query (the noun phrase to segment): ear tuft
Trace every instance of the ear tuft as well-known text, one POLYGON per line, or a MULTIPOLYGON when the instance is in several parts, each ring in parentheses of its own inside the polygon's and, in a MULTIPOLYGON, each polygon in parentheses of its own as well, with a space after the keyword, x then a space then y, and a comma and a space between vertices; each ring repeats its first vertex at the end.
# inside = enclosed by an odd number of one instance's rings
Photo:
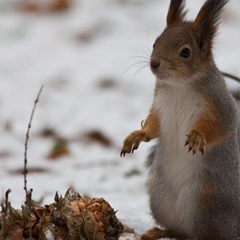
POLYGON ((184 20, 185 14, 186 16, 186 11, 184 11, 185 4, 185 0, 171 0, 170 6, 168 11, 167 20, 167 25, 169 26, 171 24, 178 22, 183 22, 184 20))
POLYGON ((201 50, 205 52, 211 50, 212 46, 213 39, 217 31, 218 26, 220 21, 220 16, 222 12, 223 8, 228 1, 229 0, 207 0, 199 12, 193 24, 193 30, 197 35, 199 38, 199 43, 198 43, 201 50))

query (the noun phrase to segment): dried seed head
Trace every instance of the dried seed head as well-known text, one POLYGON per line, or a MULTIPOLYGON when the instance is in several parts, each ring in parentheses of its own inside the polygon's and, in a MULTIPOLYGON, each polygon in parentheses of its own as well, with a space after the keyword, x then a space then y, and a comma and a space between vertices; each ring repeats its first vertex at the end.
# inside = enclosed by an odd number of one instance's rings
MULTIPOLYGON (((34 239, 41 239, 43 240, 48 239, 49 234, 54 239, 83 239, 106 240, 117 240, 122 232, 123 227, 116 217, 116 213, 106 201, 102 198, 96 198, 92 199, 88 197, 82 197, 78 194, 71 195, 69 190, 64 197, 58 195, 58 192, 55 197, 55 203, 53 203, 44 207, 33 205, 31 211, 31 217, 29 214, 29 210, 28 206, 23 205, 22 211, 13 209, 10 205, 7 212, 8 216, 4 219, 8 219, 7 227, 3 231, 1 227, 1 235, 8 239, 17 239, 29 238, 31 227, 32 237, 34 239)), ((4 218, 4 214, 1 214, 0 218, 4 218)))

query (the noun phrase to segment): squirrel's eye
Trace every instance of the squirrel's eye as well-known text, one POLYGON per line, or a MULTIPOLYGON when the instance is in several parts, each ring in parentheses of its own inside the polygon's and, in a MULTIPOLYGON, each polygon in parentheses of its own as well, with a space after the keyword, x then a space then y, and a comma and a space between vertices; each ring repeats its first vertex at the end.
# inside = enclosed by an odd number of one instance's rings
POLYGON ((153 49, 155 46, 155 42, 153 45, 153 49))
POLYGON ((190 49, 189 48, 185 48, 181 51, 180 56, 184 58, 188 58, 190 55, 190 49))

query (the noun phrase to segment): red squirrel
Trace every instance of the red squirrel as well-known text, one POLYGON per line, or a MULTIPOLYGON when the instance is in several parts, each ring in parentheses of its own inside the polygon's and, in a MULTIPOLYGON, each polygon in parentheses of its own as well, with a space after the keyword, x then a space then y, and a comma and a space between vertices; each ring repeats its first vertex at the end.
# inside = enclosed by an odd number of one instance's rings
POLYGON ((165 229, 155 228, 143 234, 142 240, 154 240, 162 238, 170 238, 198 240, 237 240, 240 235, 240 194, 239 165, 240 161, 239 148, 239 123, 238 110, 234 99, 227 88, 221 73, 215 65, 212 51, 213 43, 218 27, 221 13, 228 0, 206 0, 194 21, 186 21, 185 0, 171 0, 167 18, 167 27, 154 43, 150 61, 151 70, 156 77, 156 84, 153 103, 146 121, 142 125, 142 129, 133 132, 125 139, 121 153, 123 157, 127 153, 133 153, 142 141, 146 142, 156 138, 158 142, 151 155, 153 159, 150 172, 149 183, 150 209, 156 223, 165 229))

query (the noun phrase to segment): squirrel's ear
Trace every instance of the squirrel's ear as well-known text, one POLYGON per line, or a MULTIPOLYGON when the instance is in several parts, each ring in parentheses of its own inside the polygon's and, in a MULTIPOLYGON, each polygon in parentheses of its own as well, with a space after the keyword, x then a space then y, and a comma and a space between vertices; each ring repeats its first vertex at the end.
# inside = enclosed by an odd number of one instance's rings
POLYGON ((205 52, 211 51, 213 39, 217 30, 219 23, 220 15, 222 11, 224 6, 228 1, 229 0, 207 0, 199 12, 193 24, 193 29, 196 34, 197 37, 199 42, 198 43, 200 49, 205 52))
POLYGON ((184 11, 185 4, 185 0, 171 0, 170 6, 168 11, 167 20, 167 24, 168 26, 173 23, 178 22, 183 22, 184 20, 185 14, 186 16, 186 11, 184 11))

